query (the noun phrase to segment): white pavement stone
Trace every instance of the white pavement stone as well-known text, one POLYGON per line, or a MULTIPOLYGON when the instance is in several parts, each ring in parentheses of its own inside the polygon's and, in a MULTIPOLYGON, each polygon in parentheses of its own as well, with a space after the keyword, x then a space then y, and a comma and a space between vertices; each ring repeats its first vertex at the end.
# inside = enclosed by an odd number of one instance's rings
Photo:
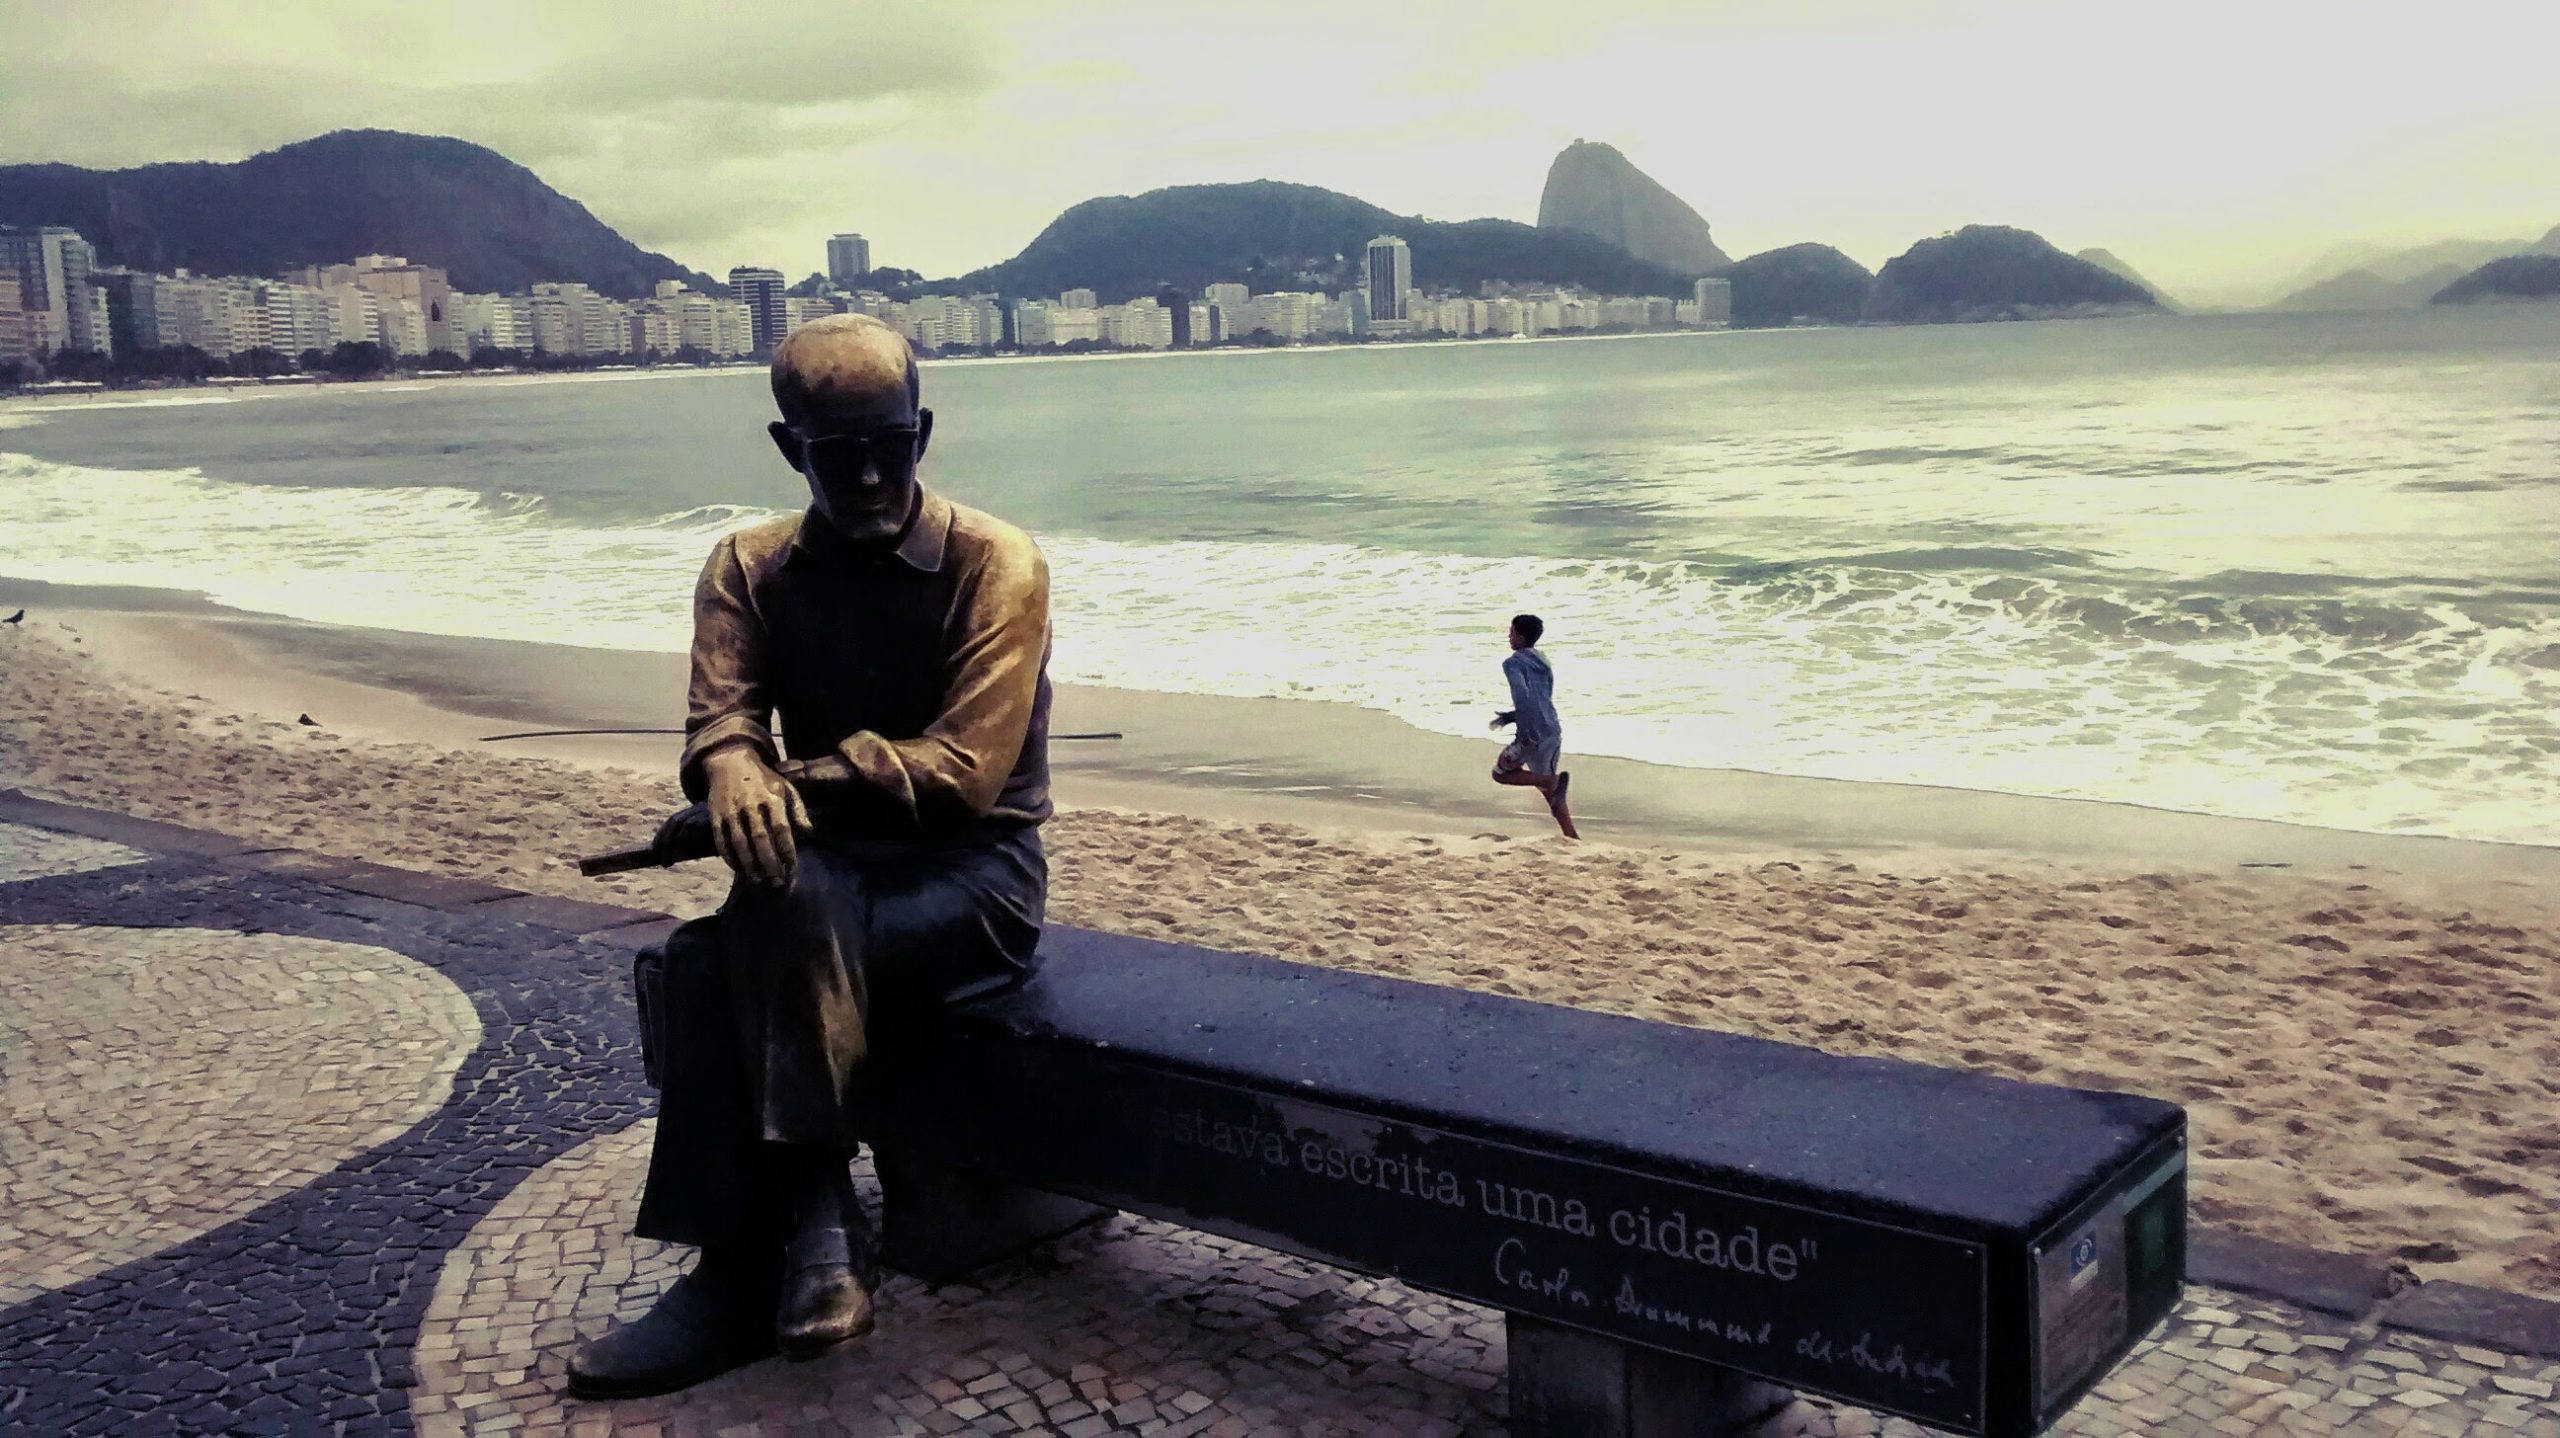
POLYGON ((444 1105, 460 1062, 480 1043, 481 1027, 469 999, 434 970, 387 949, 306 938, 202 929, 0 925, 0 1305, 14 1304, 183 1241, 313 1182, 353 1155, 395 1136, 444 1105))
POLYGON ((0 883, 44 878, 148 861, 151 855, 119 844, 0 821, 0 883))
MULTIPOLYGON (((485 1433, 502 1413, 539 1432, 607 1418, 615 1431, 704 1438, 758 1423, 764 1433, 877 1435, 924 1429, 1048 1433, 1141 1431, 1336 1434, 1500 1433, 1504 1361, 1499 1315, 1379 1281, 1363 1301, 1347 1301, 1348 1276, 1301 1260, 1149 1220, 1121 1217, 1058 1242, 1045 1253, 932 1292, 901 1276, 882 1284, 877 1332, 838 1355, 799 1365, 772 1359, 670 1397, 601 1404, 568 1401, 561 1384, 575 1341, 640 1314, 690 1261, 690 1253, 630 1237, 654 1121, 584 1144, 526 1179, 477 1225, 443 1267, 415 1348, 417 1426, 423 1438, 485 1433), (1427 1347, 1434 1372, 1414 1363, 1427 1347), (1279 1304, 1302 1288, 1314 1298, 1279 1304)), ((867 1162, 856 1176, 871 1193, 867 1162)))

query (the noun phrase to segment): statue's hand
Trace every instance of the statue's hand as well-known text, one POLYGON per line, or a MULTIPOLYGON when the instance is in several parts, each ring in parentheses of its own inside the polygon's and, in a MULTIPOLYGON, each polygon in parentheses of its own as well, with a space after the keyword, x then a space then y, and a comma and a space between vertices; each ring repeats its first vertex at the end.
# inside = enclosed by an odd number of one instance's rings
POLYGON ((789 887, 796 867, 796 839, 811 832, 811 821, 798 793, 751 745, 742 743, 720 748, 703 761, 714 842, 720 855, 741 878, 774 888, 789 887))

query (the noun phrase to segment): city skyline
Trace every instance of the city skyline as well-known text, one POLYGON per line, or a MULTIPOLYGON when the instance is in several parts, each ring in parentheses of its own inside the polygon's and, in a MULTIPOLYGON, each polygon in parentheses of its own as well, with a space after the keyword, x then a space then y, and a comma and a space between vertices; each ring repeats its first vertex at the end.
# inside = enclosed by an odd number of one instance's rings
MULTIPOLYGON (((1212 283, 1196 298, 1178 287, 1104 306, 1089 286, 1043 296, 914 292, 904 298, 814 275, 814 292, 793 295, 780 269, 734 265, 723 297, 661 279, 650 297, 627 302, 575 281, 538 281, 515 293, 458 291, 444 269, 383 253, 290 268, 275 276, 154 272, 99 264, 94 246, 70 227, 0 227, 0 388, 36 383, 149 382, 243 372, 249 377, 533 363, 696 363, 770 355, 791 330, 825 315, 863 312, 894 326, 925 354, 1092 349, 1169 350, 1232 344, 1320 344, 1403 338, 1535 337, 1558 332, 1728 328, 1732 314, 1727 280, 1699 279, 1692 297, 1593 294, 1578 288, 1487 283, 1478 295, 1411 287, 1410 247, 1393 234, 1368 241, 1360 287, 1338 291, 1255 290, 1239 282, 1212 283)), ((827 240, 830 271, 865 276, 869 258, 862 236, 840 232, 827 240)))
POLYGON ((234 8, 102 0, 97 8, 23 7, 0 22, 0 159, 118 166, 172 159, 231 159, 336 127, 377 126, 459 135, 516 157, 637 241, 710 273, 793 254, 858 210, 869 242, 929 276, 1004 260, 1072 203, 1175 184, 1277 178, 1342 190, 1407 216, 1533 219, 1545 163, 1575 136, 1608 141, 1702 212, 1734 255, 1810 239, 1836 245, 1872 268, 1916 240, 1974 222, 2022 225, 2069 249, 2108 247, 2184 297, 2272 291, 2342 246, 2538 236, 2560 218, 2560 103, 2540 74, 2560 12, 2463 0, 2390 24, 2296 3, 2233 7, 2169 0, 2135 24, 2023 0, 1661 4, 1597 0, 1566 34, 1501 9, 1371 11, 1314 0, 1318 14, 1354 18, 1374 43, 1339 47, 1324 22, 1247 43, 1247 20, 1133 2, 1061 13, 1015 0, 980 7, 772 5, 754 32, 793 37, 770 50, 697 43, 686 5, 657 6, 663 25, 569 3, 532 10, 464 0, 429 25, 402 11, 402 46, 382 48, 374 6, 338 5, 289 27, 234 8), (1252 54, 1244 73, 1203 57, 1252 54))

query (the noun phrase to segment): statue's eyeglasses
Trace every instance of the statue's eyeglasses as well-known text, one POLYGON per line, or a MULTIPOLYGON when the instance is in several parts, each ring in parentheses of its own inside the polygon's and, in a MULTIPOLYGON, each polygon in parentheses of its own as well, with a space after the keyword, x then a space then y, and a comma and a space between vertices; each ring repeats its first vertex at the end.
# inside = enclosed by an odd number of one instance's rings
POLYGON ((912 466, 923 431, 921 424, 883 427, 862 433, 796 437, 808 468, 821 473, 851 477, 860 475, 875 464, 884 471, 912 466))

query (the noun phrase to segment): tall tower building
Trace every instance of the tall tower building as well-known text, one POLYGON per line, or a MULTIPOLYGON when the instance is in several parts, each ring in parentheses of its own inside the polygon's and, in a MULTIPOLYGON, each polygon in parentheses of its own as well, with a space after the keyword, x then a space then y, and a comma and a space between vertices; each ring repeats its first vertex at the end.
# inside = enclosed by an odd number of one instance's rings
POLYGON ((831 237, 827 245, 827 273, 830 281, 840 287, 851 287, 872 270, 869 241, 858 233, 840 233, 831 237))
POLYGON ((735 298, 746 305, 751 319, 753 348, 756 352, 769 354, 787 334, 786 285, 781 271, 760 267, 735 267, 729 273, 728 280, 735 298))
POLYGON ((1190 348, 1195 341, 1192 324, 1192 300, 1188 292, 1178 287, 1168 286, 1162 289, 1157 298, 1170 317, 1170 345, 1174 348, 1190 348))
POLYGON ((1403 323, 1411 318, 1407 293, 1412 287, 1411 253, 1409 245, 1398 237, 1384 234, 1368 243, 1366 254, 1366 286, 1369 296, 1368 318, 1373 325, 1403 323))

